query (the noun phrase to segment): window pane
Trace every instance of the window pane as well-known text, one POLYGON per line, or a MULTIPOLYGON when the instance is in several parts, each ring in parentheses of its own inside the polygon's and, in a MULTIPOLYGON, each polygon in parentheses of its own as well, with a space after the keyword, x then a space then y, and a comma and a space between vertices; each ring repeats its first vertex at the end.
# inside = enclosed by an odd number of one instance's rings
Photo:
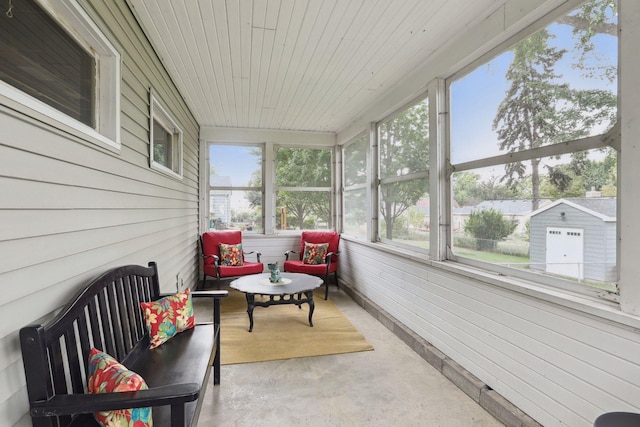
POLYGON ((368 143, 368 138, 365 136, 345 147, 343 152, 344 176, 344 185, 347 187, 357 184, 366 184, 367 180, 367 168, 366 155, 368 143))
POLYGON ((0 51, 0 79, 35 98, 89 126, 94 127, 94 90, 95 60, 44 11, 33 1, 13 0, 12 18, 3 17, 0 27, 0 39, 3 45, 0 51))
POLYGON ((350 190, 345 190, 344 195, 344 218, 343 231, 346 233, 362 237, 367 237, 367 204, 366 191, 365 187, 360 189, 350 190))
POLYGON ((154 155, 154 161, 172 170, 172 164, 171 160, 173 157, 172 153, 173 149, 172 143, 173 135, 166 130, 160 123, 154 120, 153 125, 153 135, 154 139, 153 143, 154 155))
POLYGON ((425 249, 429 249, 429 232, 430 227, 429 206, 428 179, 424 178, 380 185, 380 213, 379 230, 380 238, 392 240, 398 243, 408 244, 425 249))
POLYGON ((453 250, 456 255, 558 277, 609 290, 615 290, 616 270, 616 226, 617 160, 615 150, 608 148, 575 153, 555 158, 534 159, 521 163, 454 173, 452 182, 454 205, 452 210, 453 250))
POLYGON ((331 151, 327 149, 291 148, 281 148, 276 149, 276 187, 331 187, 331 151))
POLYGON ((329 229, 330 225, 330 200, 331 192, 327 191, 280 191, 277 193, 276 208, 276 228, 282 230, 304 230, 329 229))
POLYGON ((381 179, 406 175, 417 172, 427 171, 429 155, 429 132, 428 101, 425 100, 406 110, 392 119, 378 125, 380 172, 381 179))
POLYGON ((511 49, 450 85, 451 109, 451 160, 454 164, 511 152, 518 151, 604 133, 615 123, 617 111, 617 54, 618 50, 616 2, 600 1, 594 7, 575 10, 538 32, 518 43, 511 49))
POLYGON ((261 205, 262 206, 262 193, 257 191, 219 190, 210 190, 210 205, 209 228, 218 230, 237 229, 247 232, 252 232, 263 233, 261 205))
POLYGON ((212 178, 212 185, 218 186, 235 187, 262 187, 262 147, 252 146, 210 145, 210 174, 212 178))
POLYGON ((407 244, 424 249, 429 248, 429 180, 427 175, 429 168, 429 116, 428 99, 425 99, 378 126, 379 152, 379 173, 381 182, 378 186, 379 196, 379 212, 378 231, 380 239, 390 240, 399 244, 407 244))
POLYGON ((263 233, 263 180, 262 176, 263 154, 263 146, 248 146, 216 145, 212 144, 209 148, 210 160, 210 227, 217 229, 240 229, 247 232, 263 233))

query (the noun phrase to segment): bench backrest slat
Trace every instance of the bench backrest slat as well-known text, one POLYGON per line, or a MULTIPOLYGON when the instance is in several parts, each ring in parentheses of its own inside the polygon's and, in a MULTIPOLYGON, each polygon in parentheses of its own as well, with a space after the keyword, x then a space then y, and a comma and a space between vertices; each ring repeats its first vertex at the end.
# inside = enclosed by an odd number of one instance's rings
POLYGON ((119 280, 110 285, 107 289, 107 299, 109 311, 109 323, 111 327, 111 331, 116 353, 112 355, 119 360, 123 359, 125 355, 125 351, 123 343, 122 329, 120 324, 119 305, 120 304, 118 300, 116 285, 121 285, 121 281, 119 280))
MULTIPOLYGON (((149 345, 140 302, 154 301, 160 297, 156 263, 150 263, 149 267, 127 266, 111 270, 96 279, 84 289, 52 320, 44 325, 31 325, 21 329, 20 335, 27 387, 30 401, 46 400, 55 395, 86 392, 88 375, 86 365, 90 348, 95 347, 107 352, 123 363, 129 354, 136 355, 137 347, 149 345)), ((71 417, 60 417, 56 420, 34 417, 33 422, 34 427, 65 426, 71 422, 71 417)))
POLYGON ((84 361, 79 360, 77 340, 79 339, 75 332, 75 328, 64 334, 65 350, 65 355, 68 366, 67 365, 68 371, 65 376, 68 378, 73 393, 84 393, 85 391, 83 379, 84 369, 83 370, 84 361))
POLYGON ((105 348, 104 343, 100 329, 99 317, 97 303, 97 296, 90 300, 87 308, 88 312, 89 323, 91 330, 91 334, 93 346, 97 348, 105 348))
POLYGON ((90 351, 92 338, 91 337, 89 326, 88 327, 89 319, 87 313, 89 313, 87 306, 85 310, 77 321, 78 333, 80 337, 79 341, 81 354, 83 360, 87 360, 90 351))

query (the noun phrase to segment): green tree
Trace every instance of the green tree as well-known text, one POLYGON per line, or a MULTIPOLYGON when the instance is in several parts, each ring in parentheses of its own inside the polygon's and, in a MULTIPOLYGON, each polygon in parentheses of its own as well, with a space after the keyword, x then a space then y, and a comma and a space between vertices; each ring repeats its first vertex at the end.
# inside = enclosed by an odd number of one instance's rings
POLYGON ((486 209, 470 213, 469 218, 465 224, 465 232, 473 236, 476 240, 477 249, 487 251, 495 251, 497 242, 503 240, 513 232, 518 224, 514 221, 508 220, 504 218, 501 212, 494 209, 486 209))
POLYGON ((482 182, 479 174, 471 172, 462 172, 456 174, 453 183, 453 190, 454 200, 461 206, 474 206, 483 201, 488 200, 504 200, 527 196, 525 191, 518 186, 510 187, 500 183, 498 177, 492 176, 482 182))
MULTIPOLYGON (((262 191, 248 191, 245 193, 245 197, 251 206, 257 208, 262 208, 262 191)), ((253 172, 248 184, 249 186, 258 188, 262 187, 262 170, 257 170, 253 172)))
MULTIPOLYGON (((611 122, 616 102, 613 94, 604 90, 582 90, 572 89, 568 84, 558 83, 560 76, 553 69, 566 52, 550 46, 549 41, 552 37, 547 30, 541 30, 516 45, 514 49, 514 57, 505 77, 512 83, 499 107, 493 125, 494 130, 497 130, 500 149, 512 152, 536 148, 542 146, 579 138, 587 135, 590 129, 598 125, 607 124, 611 122)), ((531 159, 530 164, 532 203, 532 210, 538 210, 540 195, 540 159, 531 159)), ((506 174, 504 178, 510 186, 514 186, 525 175, 526 167, 522 162, 514 162, 505 166, 506 174)))
POLYGON ((611 189, 615 190, 617 182, 617 152, 612 148, 604 148, 605 157, 601 160, 595 160, 589 159, 586 152, 573 153, 571 163, 554 166, 545 166, 548 170, 548 174, 541 187, 546 197, 555 199, 563 197, 580 197, 592 189, 600 191, 606 189, 607 196, 611 194, 611 189))
MULTIPOLYGON (((379 142, 380 174, 382 178, 398 177, 414 173, 428 171, 429 153, 429 128, 428 105, 426 100, 404 111, 394 118, 379 126, 379 142)), ((380 186, 380 210, 386 238, 392 239, 396 220, 403 215, 408 208, 415 205, 420 198, 428 194, 429 181, 427 176, 414 179, 399 181, 380 186)))
MULTIPOLYGON (((279 148, 276 153, 276 187, 331 187, 331 151, 327 149, 289 148, 279 148)), ((307 221, 310 219, 314 220, 318 218, 328 220, 330 216, 330 192, 306 191, 293 191, 286 190, 278 192, 277 207, 286 209, 286 216, 292 220, 287 226, 305 228, 314 226, 307 221)), ((280 216, 276 215, 277 220, 280 221, 280 216)))
POLYGON ((459 206, 474 206, 482 201, 479 195, 480 175, 472 172, 464 171, 453 175, 452 185, 454 201, 455 200, 459 206))

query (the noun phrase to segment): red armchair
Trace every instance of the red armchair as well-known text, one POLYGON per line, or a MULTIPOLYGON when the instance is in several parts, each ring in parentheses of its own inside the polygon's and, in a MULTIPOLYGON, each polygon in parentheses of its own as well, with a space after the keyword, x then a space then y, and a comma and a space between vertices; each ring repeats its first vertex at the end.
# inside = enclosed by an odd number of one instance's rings
MULTIPOLYGON (((299 252, 291 250, 285 252, 285 261, 283 267, 284 272, 303 273, 322 277, 324 279, 325 291, 325 300, 328 299, 329 274, 333 273, 336 286, 339 288, 337 272, 338 268, 338 257, 339 253, 338 249, 340 240, 340 234, 332 231, 303 231, 301 235, 300 248, 299 252), (328 247, 326 254, 320 259, 316 259, 317 264, 309 264, 309 259, 305 260, 305 243, 309 243, 315 245, 327 243, 328 247), (289 255, 294 253, 299 253, 299 260, 289 259, 289 255)), ((313 249, 307 251, 307 255, 310 255, 313 259, 313 249)))
POLYGON ((203 233, 200 239, 203 261, 203 286, 207 276, 215 277, 217 281, 217 286, 220 287, 220 279, 262 273, 264 269, 263 263, 260 260, 261 253, 257 252, 257 262, 249 262, 245 260, 245 255, 252 254, 255 252, 248 252, 240 251, 236 254, 242 265, 226 265, 224 258, 224 254, 221 254, 221 244, 234 246, 242 243, 242 235, 240 230, 225 230, 223 231, 212 231, 203 233))

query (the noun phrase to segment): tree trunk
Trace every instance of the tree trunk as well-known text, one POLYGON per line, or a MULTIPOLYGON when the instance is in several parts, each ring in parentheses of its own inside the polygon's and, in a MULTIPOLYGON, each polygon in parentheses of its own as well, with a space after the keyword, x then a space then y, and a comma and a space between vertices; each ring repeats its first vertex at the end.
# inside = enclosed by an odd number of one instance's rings
POLYGON ((532 211, 536 211, 539 207, 540 193, 540 184, 539 169, 540 159, 531 159, 532 175, 532 211))
POLYGON ((385 203, 385 216, 386 234, 386 238, 388 239, 392 239, 393 237, 393 225, 394 218, 392 214, 392 203, 385 203))

